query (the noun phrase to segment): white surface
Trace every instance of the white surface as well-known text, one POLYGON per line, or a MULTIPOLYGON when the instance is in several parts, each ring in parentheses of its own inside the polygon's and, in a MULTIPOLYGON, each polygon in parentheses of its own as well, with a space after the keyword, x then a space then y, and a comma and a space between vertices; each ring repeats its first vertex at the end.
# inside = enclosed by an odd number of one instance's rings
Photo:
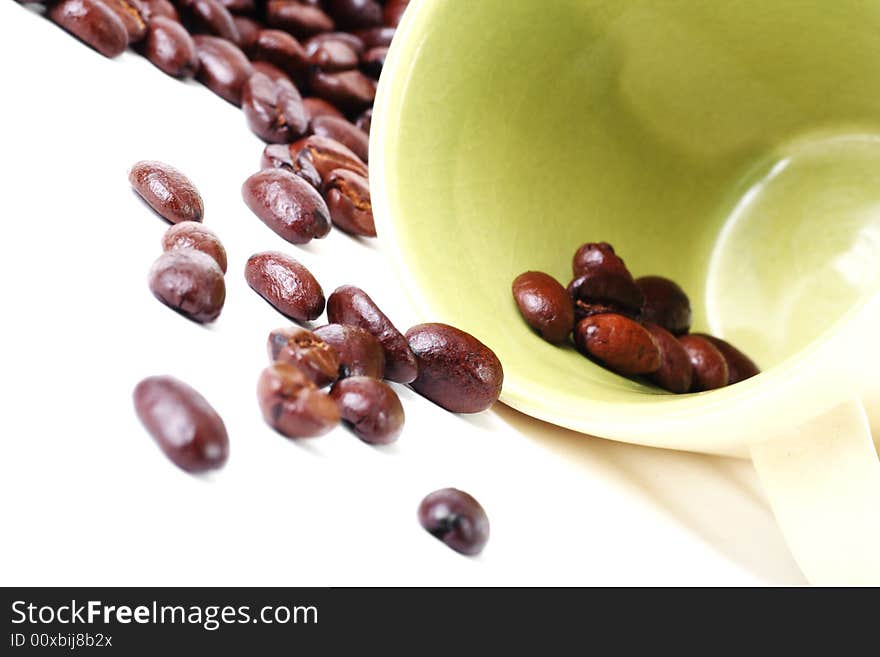
POLYGON ((408 421, 399 443, 383 450, 366 446, 342 429, 314 441, 290 442, 263 425, 255 401, 255 379, 265 363, 265 335, 287 321, 254 294, 242 279, 245 259, 256 251, 275 249, 291 253, 314 271, 327 293, 349 281, 365 288, 403 329, 415 321, 376 243, 362 244, 337 232, 302 249, 285 243, 250 213, 240 199, 240 184, 257 167, 262 144, 247 128, 239 111, 195 83, 179 84, 130 51, 114 62, 105 59, 38 16, 9 1, 0 3, 0 50, 4 82, 0 145, 1 214, 5 230, 0 245, 3 315, 0 345, 0 500, 0 583, 7 585, 398 585, 800 584, 804 581, 788 552, 749 463, 611 443, 550 427, 503 408, 474 417, 452 416, 399 386, 408 421), (200 189, 206 204, 205 224, 219 232, 229 253, 228 300, 221 318, 208 329, 184 320, 152 298, 145 280, 166 225, 129 191, 126 169, 138 159, 163 159, 187 173, 200 189), (163 457, 133 415, 130 393, 137 380, 154 373, 171 373, 198 388, 224 417, 232 440, 228 467, 207 478, 188 477, 163 457), (464 559, 423 532, 414 516, 421 496, 443 485, 464 488, 484 503, 492 524, 492 538, 481 558, 464 559))

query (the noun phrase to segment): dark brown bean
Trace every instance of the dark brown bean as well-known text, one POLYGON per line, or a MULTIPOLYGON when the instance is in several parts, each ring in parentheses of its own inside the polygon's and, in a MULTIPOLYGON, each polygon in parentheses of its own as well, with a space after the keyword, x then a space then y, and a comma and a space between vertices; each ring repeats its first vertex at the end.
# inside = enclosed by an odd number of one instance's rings
POLYGON ((478 501, 468 494, 455 488, 446 488, 432 492, 422 500, 418 510, 418 518, 421 525, 427 532, 454 550, 465 555, 475 555, 481 552, 488 541, 490 533, 489 521, 485 511, 478 501))
POLYGON ((383 21, 383 7, 374 0, 325 0, 325 5, 329 14, 342 29, 350 30, 380 26, 383 21))
POLYGON ((276 81, 261 73, 254 73, 245 84, 242 90, 242 108, 250 129, 263 140, 272 143, 288 143, 301 137, 308 129, 308 119, 299 92, 291 82, 283 79, 276 81))
POLYGON ((608 272, 600 270, 594 270, 582 275, 570 282, 568 290, 574 302, 581 301, 588 305, 597 303, 620 307, 629 312, 637 313, 643 305, 643 294, 631 277, 614 272, 608 272))
POLYGON ((397 27, 404 12, 410 1, 411 0, 388 0, 384 6, 383 17, 385 25, 396 28, 397 27))
POLYGON ((247 14, 252 14, 255 10, 255 4, 254 0, 218 0, 230 13, 247 14))
POLYGON ((334 347, 325 341, 317 334, 303 328, 294 326, 275 329, 268 336, 267 349, 271 361, 290 363, 299 367, 316 386, 321 387, 328 385, 337 379, 340 366, 340 358, 334 347))
POLYGON ((338 404, 342 421, 359 438, 367 443, 377 445, 388 444, 396 441, 402 430, 405 419, 404 410, 396 393, 386 384, 379 379, 363 376, 355 376, 337 381, 331 390, 330 395, 338 404))
POLYGON ((346 112, 357 113, 373 103, 376 91, 375 82, 357 70, 352 70, 334 73, 327 73, 315 68, 310 77, 310 85, 312 94, 326 100, 346 112))
POLYGON ((262 73, 274 81, 284 80, 292 83, 291 78, 282 70, 269 62, 259 61, 252 61, 252 66, 254 73, 262 73))
POLYGON ((195 75, 199 65, 195 44, 191 36, 180 23, 163 16, 154 16, 150 21, 148 34, 145 42, 144 51, 147 58, 158 68, 170 76, 181 78, 189 78, 195 75))
POLYGON ((290 145, 291 158, 295 161, 300 158, 312 164, 323 181, 327 178, 333 170, 340 169, 351 171, 366 178, 369 174, 367 166, 353 151, 335 140, 313 134, 290 145))
POLYGON ((307 53, 311 54, 317 50, 324 41, 340 41, 348 45, 359 57, 365 50, 363 41, 354 34, 347 32, 326 32, 312 36, 303 44, 307 53))
POLYGON ((244 16, 233 16, 233 21, 239 34, 238 46, 248 55, 252 54, 260 33, 263 28, 259 23, 251 18, 244 16))
POLYGON ((234 44, 220 37, 204 35, 195 35, 194 39, 200 64, 198 79, 213 92, 231 103, 240 106, 242 89, 245 82, 249 79, 253 72, 250 62, 241 50, 234 44))
POLYGON ((250 287, 280 312, 286 316, 298 322, 310 321, 318 318, 324 310, 325 298, 320 285, 308 269, 293 258, 278 252, 262 252, 250 257, 246 265, 245 276, 250 287))
POLYGON ((690 391, 693 379, 693 369, 688 353, 676 338, 664 328, 656 324, 650 323, 645 323, 644 328, 651 333, 660 347, 662 356, 662 363, 659 369, 650 377, 658 385, 668 391, 679 394, 690 391))
POLYGON ((385 364, 384 350, 381 344, 373 335, 362 329, 355 326, 336 324, 329 324, 314 330, 315 334, 335 349, 339 357, 339 378, 345 378, 351 376, 367 376, 379 379, 384 378, 385 364))
POLYGON ((178 5, 182 13, 192 23, 195 32, 214 35, 238 45, 241 37, 230 13, 219 0, 181 0, 178 5))
POLYGON ((658 276, 647 276, 639 278, 635 282, 643 293, 644 299, 641 309, 641 319, 646 322, 656 323, 675 335, 681 335, 688 332, 691 322, 691 308, 689 299, 680 286, 668 279, 658 276))
POLYGON ((310 158, 299 152, 295 154, 291 152, 291 145, 269 144, 264 149, 261 159, 261 169, 282 169, 290 172, 301 178, 318 191, 321 187, 321 177, 310 158))
POLYGON ((332 116, 319 116, 311 121, 311 126, 314 134, 332 139, 346 146, 362 160, 368 163, 369 153, 369 138, 367 134, 345 119, 332 116))
POLYGON ((143 380, 134 388, 133 397, 136 414, 166 456, 176 465, 187 472, 196 473, 217 469, 223 466, 228 459, 229 441, 226 427, 218 414, 203 396, 187 384, 169 376, 153 376, 143 380))
POLYGON ((378 307, 366 292, 354 286, 346 285, 336 289, 327 301, 328 320, 332 323, 342 324, 359 327, 376 337, 383 347, 385 354, 385 378, 400 383, 409 383, 416 379, 418 369, 416 359, 405 338, 394 326, 389 319, 378 307))
POLYGON ((448 325, 439 323, 427 323, 411 327, 406 334, 406 339, 417 360, 418 376, 411 384, 412 388, 423 396, 449 411, 459 413, 476 413, 488 408, 498 400, 504 382, 502 365, 492 350, 470 334, 448 325))
POLYGON ((165 233, 162 240, 163 251, 169 251, 185 249, 192 249, 200 251, 213 258, 224 274, 227 270, 227 255, 225 249, 216 234, 202 224, 188 221, 171 226, 165 233))
POLYGON ((619 274, 626 278, 633 279, 623 260, 616 254, 613 247, 609 243, 602 242, 600 243, 586 243, 580 246, 573 257, 572 266, 573 276, 577 278, 586 274, 598 271, 602 272, 619 274))
POLYGON ((707 338, 697 335, 685 335, 678 339, 687 352, 693 368, 693 382, 691 390, 695 392, 720 388, 726 386, 729 380, 729 371, 727 363, 721 352, 707 338))
POLYGON ((115 57, 122 53, 128 45, 128 34, 122 21, 109 7, 99 0, 63 0, 49 7, 47 14, 48 18, 106 57, 115 57))
POLYGON ((275 363, 263 370, 258 381, 257 392, 258 400, 264 420, 274 429, 288 438, 301 438, 316 437, 324 434, 339 424, 340 416, 338 406, 328 395, 318 389, 297 366, 287 363, 275 363))
POLYGON ((299 83, 305 79, 309 65, 308 57, 302 45, 291 35, 280 30, 272 29, 265 29, 260 31, 253 49, 253 56, 255 60, 266 61, 276 66, 285 72, 294 82, 299 83))
POLYGON ((623 315, 632 319, 636 319, 637 313, 629 311, 620 306, 614 304, 593 302, 586 302, 578 300, 574 302, 574 310, 575 324, 585 318, 600 314, 618 314, 623 315))
POLYGON ((225 301, 226 293, 223 273, 215 260, 201 251, 191 250, 174 250, 163 253, 154 263, 149 274, 149 286, 154 295, 167 306, 194 321, 204 323, 214 321, 220 314, 225 301))
POLYGON ((313 239, 326 237, 330 229, 329 211, 324 200, 318 192, 301 178, 283 169, 276 168, 263 170, 248 178, 242 186, 242 195, 246 204, 263 222, 284 239, 295 244, 304 244, 313 239))
POLYGON ((360 64, 362 70, 369 76, 375 79, 380 77, 388 51, 388 47, 377 47, 369 50, 361 57, 360 64))
POLYGON ((364 45, 365 49, 369 49, 377 47, 389 47, 395 34, 395 27, 385 27, 376 27, 356 31, 355 35, 361 39, 364 45))
POLYGON ((337 227, 351 234, 367 237, 376 237, 376 232, 372 210, 370 193, 368 180, 362 176, 343 169, 338 169, 331 172, 324 182, 323 189, 332 222, 337 227))
POLYGON ((180 23, 180 17, 174 5, 168 0, 141 0, 144 17, 151 22, 153 18, 161 16, 180 23))
POLYGON ((345 115, 332 105, 323 99, 312 97, 306 97, 303 102, 310 120, 325 116, 330 116, 344 119, 345 115))
POLYGON ((661 348, 654 336, 638 323, 622 315, 610 314, 601 314, 585 318, 576 325, 574 333, 574 343, 581 353, 594 358, 613 371, 626 375, 648 374, 657 372, 662 364, 661 348))
POLYGON ((310 64, 317 67, 326 72, 336 72, 350 70, 357 67, 359 62, 359 56, 356 50, 343 40, 322 39, 318 41, 311 40, 307 42, 306 51, 309 57, 310 64))
POLYGON ((368 135, 370 134, 372 114, 372 108, 369 108, 359 115, 355 123, 356 127, 357 127, 363 131, 368 135))
POLYGON ((728 385, 732 385, 739 382, 752 377, 760 373, 758 366, 747 356, 731 344, 719 338, 704 334, 696 334, 706 339, 719 350, 724 357, 729 369, 728 385))
POLYGON ((569 295, 560 283, 546 273, 535 271, 531 271, 520 275, 512 283, 512 293, 521 314, 531 328, 537 331, 548 342, 559 344, 565 342, 574 327, 574 312, 573 303, 569 295))
POLYGON ((140 41, 147 35, 147 22, 143 13, 143 7, 138 0, 102 0, 121 20, 125 27, 128 37, 129 45, 140 41))
POLYGON ((129 171, 129 180, 135 191, 161 216, 173 224, 185 221, 201 221, 204 214, 204 207, 200 194, 190 180, 174 167, 157 161, 142 161, 135 164, 129 171))
POLYGON ((269 25, 289 32, 297 38, 306 38, 318 33, 332 31, 335 26, 333 20, 318 7, 300 3, 296 0, 268 0, 266 11, 266 20, 269 25))

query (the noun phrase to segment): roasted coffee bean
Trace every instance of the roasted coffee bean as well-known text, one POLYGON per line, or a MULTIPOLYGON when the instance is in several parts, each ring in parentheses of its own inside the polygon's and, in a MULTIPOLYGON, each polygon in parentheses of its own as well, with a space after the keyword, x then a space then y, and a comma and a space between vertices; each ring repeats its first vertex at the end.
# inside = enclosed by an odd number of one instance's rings
POLYGON ((382 25, 383 19, 383 7, 374 0, 325 0, 325 5, 329 14, 340 27, 347 30, 368 28, 382 25))
POLYGON ((613 247, 609 243, 602 242, 600 243, 586 243, 579 247, 573 258, 572 265, 573 276, 577 278, 586 274, 596 272, 619 274, 625 278, 633 279, 623 260, 616 254, 613 247))
POLYGON ((163 16, 154 16, 150 21, 148 34, 145 41, 144 52, 149 61, 162 71, 171 76, 181 78, 190 78, 197 72, 199 65, 195 44, 191 36, 178 22, 163 16))
POLYGON ((326 101, 319 98, 311 97, 306 97, 303 102, 310 120, 325 116, 330 116, 344 119, 345 115, 332 105, 326 101))
POLYGON ((385 378, 400 383, 410 383, 416 378, 418 371, 416 359, 405 338, 394 326, 388 318, 378 307, 366 292, 354 286, 346 285, 336 289, 327 301, 327 313, 329 322, 359 327, 376 337, 383 347, 385 354, 385 378))
POLYGON ((307 41, 306 49, 310 64, 317 67, 326 72, 335 72, 349 70, 358 66, 359 58, 358 52, 343 40, 323 39, 319 41, 307 41))
POLYGON ((135 164, 129 171, 129 180, 135 191, 161 216, 173 224, 185 221, 202 221, 204 210, 203 202, 196 188, 188 178, 175 168, 157 161, 142 161, 135 164))
POLYGON ((565 288, 552 277, 545 273, 536 271, 531 271, 520 275, 513 281, 512 288, 513 296, 521 314, 531 328, 537 331, 548 342, 560 344, 566 341, 574 326, 574 312, 573 303, 565 288))
POLYGON ((410 1, 411 0, 388 0, 384 6, 383 17, 385 25, 396 28, 397 27, 404 12, 410 1))
POLYGON ((639 278, 635 281, 645 297, 641 309, 641 317, 643 321, 658 324, 675 335, 681 335, 688 332, 691 322, 691 308, 689 299, 680 286, 668 279, 658 276, 648 276, 639 278))
POLYGON ((105 4, 99 0, 63 0, 49 7, 47 17, 106 57, 115 57, 122 53, 128 45, 128 34, 122 20, 105 4))
POLYGON ((137 43, 143 39, 147 33, 147 22, 143 13, 143 7, 138 0, 102 0, 120 19, 124 24, 128 37, 129 44, 137 43))
POLYGON ((330 395, 338 404, 342 421, 355 435, 366 443, 378 445, 393 443, 398 438, 402 430, 405 418, 403 408, 397 394, 386 384, 379 379, 363 376, 355 376, 337 381, 331 390, 330 395))
POLYGON ((301 438, 316 437, 324 434, 339 424, 340 416, 338 405, 328 395, 318 389, 312 381, 295 365, 288 363, 275 363, 263 370, 258 381, 257 392, 258 400, 264 420, 279 433, 289 438, 301 438))
POLYGON ((187 249, 192 249, 200 251, 213 258, 224 274, 227 270, 227 255, 225 249, 216 234, 202 224, 188 221, 171 226, 164 235, 162 241, 163 251, 169 251, 187 249))
POLYGON ((312 36, 303 44, 307 52, 311 54, 317 50, 324 41, 341 41, 350 47, 359 57, 365 50, 363 41, 354 34, 347 32, 326 32, 312 36))
POLYGON ((290 172, 303 179, 316 190, 320 190, 322 181, 320 176, 309 156, 303 156, 301 152, 292 153, 289 145, 270 144, 265 147, 261 159, 261 169, 282 169, 290 172))
POLYGON ((246 204, 263 222, 284 239, 295 244, 304 244, 313 239, 326 237, 330 229, 329 211, 324 200, 318 192, 301 178, 285 170, 276 168, 263 170, 249 177, 242 186, 242 195, 246 204))
POLYGON ((269 62, 259 61, 252 61, 252 66, 254 73, 261 73, 265 75, 275 82, 282 80, 292 83, 291 78, 282 70, 269 62))
POLYGON ((649 377, 658 385, 668 391, 680 394, 691 390, 693 378, 693 370, 688 353, 677 339, 663 327, 652 323, 645 323, 644 328, 650 332, 660 347, 662 358, 661 367, 649 377))
POLYGON ((244 14, 252 14, 255 9, 255 4, 254 0, 219 0, 222 5, 231 13, 244 14))
POLYGON ((594 270, 580 276, 569 283, 568 290, 574 302, 581 301, 587 304, 597 303, 620 307, 629 312, 636 313, 641 309, 644 300, 642 292, 631 278, 615 272, 608 272, 600 270, 594 270))
POLYGON ((337 227, 351 234, 368 237, 376 237, 376 232, 372 210, 369 183, 367 179, 353 172, 342 169, 338 169, 331 172, 326 178, 323 185, 323 189, 332 222, 337 227))
POLYGON ((706 339, 719 350, 724 357, 728 367, 729 374, 728 381, 728 385, 732 385, 739 382, 752 377, 760 373, 758 366, 748 357, 728 342, 716 337, 703 334, 697 334, 706 339))
POLYGON ((168 0, 141 0, 143 16, 150 22, 153 18, 161 16, 175 21, 180 23, 180 17, 174 5, 168 0))
POLYGON ((242 90, 242 108, 250 129, 263 140, 272 143, 288 143, 300 137, 308 130, 309 124, 300 94, 291 82, 283 79, 276 82, 261 73, 254 73, 245 84, 242 90))
POLYGON ((375 27, 356 31, 355 35, 362 40, 365 50, 377 47, 389 47, 396 31, 394 27, 375 27))
POLYGON ((372 114, 372 108, 368 108, 356 119, 355 125, 365 133, 368 135, 370 134, 372 114))
POLYGON ((223 273, 215 260, 201 251, 193 250, 174 250, 163 253, 154 263, 149 274, 149 286, 154 295, 166 305, 195 322, 205 323, 213 321, 219 316, 225 302, 226 292, 223 273))
POLYGON ((439 323, 428 323, 411 327, 406 334, 406 339, 417 360, 418 377, 410 384, 415 391, 447 410, 458 413, 476 413, 486 409, 496 402, 502 389, 503 377, 502 365, 492 350, 470 334, 448 325, 439 323))
POLYGON ((350 149, 333 139, 314 135, 290 144, 291 160, 301 159, 312 164, 323 181, 328 177, 333 170, 340 169, 351 171, 365 177, 369 176, 367 165, 350 149))
POLYGON ((626 375, 650 374, 658 371, 662 364, 662 356, 660 346, 652 334, 635 321, 621 315, 609 314, 601 314, 585 318, 576 325, 574 333, 574 343, 581 353, 594 358, 613 371, 626 375))
POLYGON ((231 14, 219 0, 181 0, 178 5, 183 15, 192 23, 195 32, 214 35, 238 45, 240 41, 240 35, 231 14))
POLYGON ((204 35, 195 35, 194 39, 200 64, 198 79, 213 92, 231 103, 240 106, 242 89, 245 83, 249 79, 253 72, 250 62, 241 50, 234 44, 220 37, 204 35))
POLYGON ((635 319, 638 314, 627 310, 620 306, 614 304, 586 302, 579 300, 574 302, 574 314, 575 324, 587 317, 602 314, 618 314, 623 315, 631 319, 635 319))
POLYGON ((310 87, 313 94, 330 102, 346 112, 357 113, 373 103, 376 89, 375 82, 357 70, 352 70, 335 73, 327 73, 317 69, 312 72, 310 79, 310 87))
POLYGON ((697 335, 685 335, 678 339, 687 352, 693 368, 693 382, 691 390, 695 392, 716 389, 726 386, 729 380, 729 369, 726 360, 720 350, 704 337, 697 335))
POLYGON ((266 8, 266 21, 269 25, 289 32, 297 38, 305 38, 318 33, 332 31, 335 26, 333 20, 318 7, 301 3, 297 0, 268 0, 266 8))
POLYGON ((482 506, 471 495, 454 488, 446 488, 432 492, 422 500, 418 510, 418 518, 421 525, 426 531, 454 550, 465 555, 476 555, 483 550, 489 538, 490 531, 488 518, 482 506))
POLYGON ((217 469, 223 466, 227 460, 229 451, 229 441, 226 427, 218 414, 203 396, 187 384, 169 376, 153 376, 143 380, 134 388, 133 397, 136 414, 164 453, 176 465, 187 472, 196 473, 217 469))
POLYGON ((355 326, 339 324, 329 324, 314 330, 315 334, 335 349, 339 357, 339 378, 345 378, 351 376, 367 376, 379 379, 384 378, 385 364, 385 355, 381 344, 373 335, 362 329, 355 326))
POLYGON ((315 135, 326 137, 334 140, 346 146, 362 160, 368 163, 369 151, 369 136, 346 119, 329 116, 319 116, 311 121, 311 127, 315 135))
POLYGON ((295 82, 300 83, 307 74, 309 65, 308 56, 302 45, 291 35, 280 30, 272 29, 260 30, 253 48, 253 59, 271 63, 282 70, 295 82))
POLYGON ((298 322, 310 321, 318 318, 323 312, 325 305, 325 298, 320 285, 308 269, 293 258, 278 252, 262 252, 250 257, 246 265, 245 276, 250 287, 280 312, 286 316, 298 322))
POLYGON ((233 16, 233 20, 239 35, 238 45, 246 54, 251 55, 258 39, 259 34, 263 28, 259 23, 251 18, 244 16, 233 16))
POLYGON ((317 387, 322 387, 328 385, 337 379, 340 366, 339 356, 334 347, 311 331, 295 326, 276 329, 270 333, 267 344, 268 353, 271 361, 290 363, 299 367, 317 387))
POLYGON ((378 47, 369 50, 362 56, 360 62, 361 68, 366 74, 375 79, 380 77, 388 51, 388 47, 378 47))

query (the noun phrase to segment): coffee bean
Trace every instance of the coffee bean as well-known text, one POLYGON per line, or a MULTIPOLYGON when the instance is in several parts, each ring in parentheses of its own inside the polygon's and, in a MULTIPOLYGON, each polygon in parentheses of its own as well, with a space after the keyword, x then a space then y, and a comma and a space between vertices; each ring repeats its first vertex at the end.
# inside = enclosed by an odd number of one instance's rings
POLYGON ((249 79, 253 72, 251 65, 244 53, 234 44, 219 37, 204 35, 195 35, 194 39, 200 64, 198 79, 213 92, 233 104, 240 106, 242 89, 245 83, 249 79))
POLYGON ((169 376, 153 376, 143 380, 134 388, 133 399, 136 413, 144 426, 168 458, 176 465, 187 472, 196 473, 217 469, 223 466, 227 460, 229 451, 229 441, 227 431, 222 419, 202 395, 185 383, 169 376))
POLYGON ((135 191, 161 216, 173 224, 185 221, 201 221, 204 213, 203 202, 196 188, 188 178, 175 168, 157 161, 142 161, 135 164, 129 171, 129 180, 135 191))
POLYGON ((292 83, 291 78, 282 70, 269 62, 259 61, 252 61, 252 68, 254 73, 261 73, 265 75, 275 82, 282 80, 292 83))
POLYGON ((288 171, 301 178, 315 189, 320 190, 322 181, 320 175, 309 157, 303 157, 301 152, 291 153, 291 145, 269 144, 264 149, 261 159, 261 169, 282 169, 288 171))
POLYGON ((613 371, 625 375, 650 374, 658 371, 662 364, 661 350, 657 341, 650 332, 634 321, 621 315, 609 314, 601 314, 585 318, 576 325, 574 333, 574 342, 580 352, 595 359, 613 371))
POLYGON ((603 314, 618 314, 623 315, 631 319, 635 319, 638 314, 630 311, 618 305, 608 303, 588 302, 578 300, 574 302, 574 319, 576 324, 582 319, 596 315, 603 314))
POLYGON ((263 252, 251 256, 246 264, 245 276, 250 287, 284 315, 298 322, 310 321, 318 318, 324 310, 325 300, 321 287, 309 270, 299 262, 284 254, 277 252, 263 252))
POLYGON ((383 7, 374 0, 324 0, 328 13, 340 27, 347 30, 380 26, 383 21, 383 7))
POLYGON ((693 378, 693 369, 688 353, 677 339, 663 327, 652 323, 645 323, 643 328, 650 332, 660 347, 662 358, 662 363, 659 369, 650 376, 655 383, 666 390, 675 393, 686 393, 691 389, 693 378))
POLYGON ((648 276, 639 278, 635 282, 643 293, 644 299, 641 309, 641 317, 643 321, 655 323, 661 326, 675 335, 681 335, 688 332, 691 322, 691 308, 689 299, 680 286, 668 279, 658 276, 648 276))
POLYGON ((572 263, 572 270, 575 278, 594 272, 602 272, 612 274, 618 274, 626 278, 633 279, 624 262, 615 252, 613 247, 609 243, 601 242, 599 243, 584 243, 575 253, 572 263))
POLYGON ((739 382, 752 377, 760 373, 758 366, 747 356, 728 342, 716 337, 703 334, 695 334, 704 338, 717 348, 724 357, 728 367, 729 374, 728 381, 728 385, 732 385, 739 382))
POLYGON ((388 0, 385 5, 383 15, 385 25, 396 28, 400 21, 405 10, 408 5, 410 0, 388 0))
POLYGON ((362 40, 365 50, 377 47, 389 47, 396 31, 394 27, 375 27, 356 31, 355 35, 362 40))
POLYGON ((325 342, 334 348, 339 357, 339 378, 345 378, 351 376, 367 376, 379 379, 384 378, 385 360, 384 350, 381 344, 373 335, 362 329, 355 326, 336 324, 330 324, 316 329, 314 333, 325 342))
POLYGON ((327 73, 315 68, 311 75, 310 82, 312 94, 326 100, 346 112, 355 113, 361 111, 373 103, 376 89, 375 82, 357 70, 352 70, 334 73, 327 73))
POLYGON ((593 270, 576 278, 567 286, 573 302, 581 301, 587 304, 597 303, 620 307, 629 312, 636 313, 641 309, 643 302, 643 294, 632 278, 618 273, 599 270, 593 270))
POLYGON ((388 318, 378 307, 366 292, 354 286, 347 285, 337 288, 327 301, 327 313, 329 322, 359 327, 371 334, 381 343, 385 353, 385 378, 400 383, 410 383, 416 378, 418 371, 416 359, 405 338, 394 326, 388 318))
POLYGON ((357 155, 363 162, 368 162, 369 152, 369 138, 367 134, 345 119, 332 116, 320 116, 311 120, 311 127, 315 135, 326 137, 334 140, 344 145, 357 155))
POLYGON ((263 28, 259 23, 251 18, 244 16, 233 16, 233 21, 239 34, 238 44, 244 53, 251 55, 257 42, 259 35, 263 28))
POLYGON ((367 179, 350 171, 338 169, 331 172, 324 182, 323 189, 332 222, 337 227, 351 234, 369 237, 376 237, 376 232, 372 210, 369 183, 367 179))
POLYGON ((340 366, 340 360, 335 348, 311 331, 295 326, 276 329, 270 333, 267 344, 268 353, 271 361, 288 363, 298 366, 316 386, 321 387, 328 385, 337 379, 340 366))
POLYGON ((180 23, 180 17, 174 5, 168 0, 141 0, 142 12, 147 21, 152 21, 153 18, 161 16, 180 23))
POLYGON ((305 38, 318 33, 332 31, 335 27, 332 19, 318 7, 300 3, 296 0, 268 0, 266 8, 266 21, 269 25, 286 31, 298 38, 305 38))
POLYGON ((178 5, 183 15, 193 24, 194 32, 214 35, 237 45, 240 41, 240 35, 230 12, 217 0, 180 0, 178 5))
POLYGON ((189 78, 194 76, 199 66, 199 62, 194 41, 190 35, 180 23, 163 16, 155 16, 150 21, 148 34, 145 42, 144 53, 151 63, 170 76, 181 78, 189 78))
POLYGON ((147 22, 143 14, 143 7, 138 0, 102 0, 108 7, 112 11, 120 18, 125 27, 128 37, 129 45, 138 42, 146 36, 147 32, 147 22))
POLYGON ((372 114, 372 108, 369 108, 359 115, 355 123, 356 126, 368 135, 370 134, 372 114))
POLYGON ((340 169, 351 171, 366 178, 369 174, 367 166, 353 151, 335 140, 313 134, 290 145, 291 159, 295 162, 299 159, 311 163, 323 181, 327 178, 333 170, 340 169))
POLYGON ((418 364, 418 377, 410 384, 418 393, 447 410, 458 413, 476 413, 486 409, 496 402, 502 389, 503 377, 502 365, 493 351, 470 334, 448 325, 437 323, 415 325, 407 331, 406 338, 418 364))
POLYGON ((489 538, 490 531, 488 518, 482 506, 471 495, 454 488, 446 488, 432 492, 422 500, 418 510, 418 518, 421 525, 426 531, 454 550, 465 555, 476 555, 483 550, 489 538))
POLYGON ((230 13, 245 14, 252 14, 255 10, 255 4, 254 0, 218 0, 230 13))
POLYGON ((224 274, 227 270, 227 257, 225 249, 215 233, 200 223, 188 221, 171 226, 164 235, 162 241, 163 251, 169 251, 187 249, 192 249, 200 251, 213 258, 224 274))
POLYGON ((386 384, 378 379, 364 376, 355 376, 337 381, 331 390, 330 395, 338 404, 342 421, 355 435, 366 443, 378 445, 393 443, 399 437, 405 421, 404 410, 396 393, 386 384))
POLYGON ((729 368, 723 355, 711 342, 704 337, 697 335, 685 335, 678 339, 686 351, 693 367, 693 378, 692 391, 696 392, 715 389, 727 386, 729 379, 729 368))
POLYGON ((311 122, 319 117, 328 116, 336 117, 344 119, 345 115, 332 105, 326 101, 319 98, 311 97, 306 97, 303 102, 311 122))
POLYGON ((343 40, 323 39, 317 41, 310 39, 306 44, 306 51, 309 57, 310 64, 328 72, 335 72, 349 70, 358 66, 359 60, 358 52, 343 40))
POLYGON ((272 29, 265 29, 260 31, 253 47, 253 53, 254 59, 270 63, 284 71, 294 82, 299 83, 305 79, 309 66, 308 56, 300 43, 291 35, 280 30, 272 29))
POLYGON ((350 47, 359 56, 363 53, 365 49, 363 41, 355 35, 349 32, 326 32, 312 36, 303 44, 307 53, 312 54, 319 48, 321 44, 327 41, 341 41, 350 47))
POLYGON ((537 331, 548 342, 560 344, 566 341, 574 326, 574 310, 572 301, 568 293, 560 283, 546 273, 535 271, 531 271, 517 276, 512 285, 512 292, 520 313, 531 328, 537 331))
POLYGON ((388 51, 388 47, 378 47, 369 50, 361 57, 360 64, 362 70, 369 76, 375 79, 380 77, 388 51))
POLYGON ((163 253, 154 263, 149 274, 149 286, 154 295, 165 304, 176 311, 194 321, 204 323, 214 321, 220 314, 225 301, 226 293, 223 273, 215 260, 201 251, 191 250, 173 250, 163 253))
POLYGON ((328 395, 317 389, 315 385, 297 366, 287 363, 275 363, 263 370, 258 381, 257 392, 258 400, 264 420, 274 429, 288 438, 302 438, 315 437, 325 434, 339 423, 340 415, 337 404, 328 395))
POLYGON ((99 0, 62 0, 48 8, 47 17, 106 57, 115 57, 123 52, 128 44, 128 34, 122 20, 105 4, 99 0))
POLYGON ((324 200, 318 192, 301 178, 285 170, 276 168, 263 170, 248 178, 242 186, 242 196, 249 208, 269 227, 284 239, 294 244, 304 244, 313 239, 326 237, 330 229, 329 211, 324 200))
POLYGON ((254 73, 242 88, 242 108, 250 129, 263 140, 272 143, 288 143, 302 136, 308 130, 308 119, 299 93, 292 83, 283 79, 276 82, 261 73, 254 73))

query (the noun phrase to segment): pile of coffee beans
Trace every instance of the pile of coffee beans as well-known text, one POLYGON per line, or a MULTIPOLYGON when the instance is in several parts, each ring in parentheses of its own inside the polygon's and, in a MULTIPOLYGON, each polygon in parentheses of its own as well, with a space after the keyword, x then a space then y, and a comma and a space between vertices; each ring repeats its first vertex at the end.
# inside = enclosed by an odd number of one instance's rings
POLYGON ((563 345, 571 338, 577 350, 592 360, 621 375, 633 377, 643 376, 668 392, 683 393, 711 390, 734 384, 758 374, 760 370, 751 359, 724 340, 705 334, 689 334, 692 312, 688 296, 674 281, 658 276, 634 277, 609 243, 584 243, 575 253, 572 263, 573 278, 566 288, 545 272, 530 271, 518 276, 512 284, 513 297, 523 318, 542 338, 554 344, 563 345))

